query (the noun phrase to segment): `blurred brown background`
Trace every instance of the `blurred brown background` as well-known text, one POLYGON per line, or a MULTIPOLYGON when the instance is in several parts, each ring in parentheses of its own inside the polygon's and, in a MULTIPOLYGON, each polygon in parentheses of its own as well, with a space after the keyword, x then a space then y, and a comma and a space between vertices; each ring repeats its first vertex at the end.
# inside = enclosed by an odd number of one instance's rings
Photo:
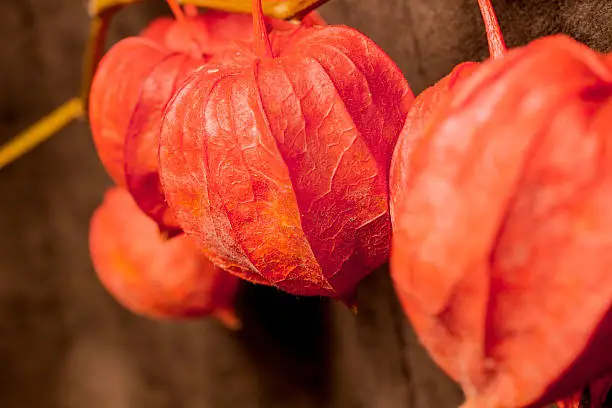
MULTIPOLYGON (((376 271, 359 288, 360 313, 355 317, 341 307, 318 299, 298 299, 267 289, 245 286, 237 309, 247 325, 242 332, 233 334, 211 321, 184 324, 152 322, 132 315, 116 305, 95 279, 88 256, 87 235, 89 217, 110 182, 99 163, 85 122, 75 124, 0 173, 0 408, 135 408, 190 407, 333 408, 452 408, 461 401, 461 392, 435 368, 421 348, 400 311, 385 270, 376 271)), ((0 143, 5 141, 76 93, 87 22, 85 0, 0 0, 0 143)), ((328 22, 350 24, 372 37, 399 63, 416 93, 446 74, 454 64, 467 59, 481 59, 487 54, 484 35, 475 0, 333 0, 321 10, 328 22)), ((494 4, 510 46, 519 45, 541 35, 563 31, 604 52, 612 47, 612 5, 609 0, 496 0, 494 4)), ((113 26, 112 40, 135 33, 154 15, 165 11, 162 0, 152 1, 122 12, 113 26)))

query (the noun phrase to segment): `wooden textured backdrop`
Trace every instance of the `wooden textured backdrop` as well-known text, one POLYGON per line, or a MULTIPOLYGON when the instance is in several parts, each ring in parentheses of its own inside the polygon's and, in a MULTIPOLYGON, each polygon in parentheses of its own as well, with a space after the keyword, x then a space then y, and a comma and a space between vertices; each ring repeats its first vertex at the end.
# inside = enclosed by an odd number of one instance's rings
MULTIPOLYGON (((87 252, 88 219, 110 182, 97 159, 85 122, 73 125, 23 159, 0 172, 0 407, 7 408, 163 408, 252 408, 400 408, 452 408, 461 401, 461 392, 429 360, 400 312, 385 269, 376 272, 359 287, 360 314, 356 317, 337 305, 314 299, 296 299, 268 289, 245 286, 237 309, 247 325, 241 333, 231 334, 212 321, 184 324, 152 322, 132 315, 118 307, 95 280, 87 252)), ((76 93, 86 28, 85 0, 0 0, 0 143, 5 140, 76 93)), ((474 0, 333 0, 321 10, 330 23, 347 23, 370 35, 398 62, 416 92, 443 76, 456 63, 466 59, 480 59, 487 55, 482 25, 474 0)), ((612 47, 612 6, 608 0, 496 0, 495 4, 509 45, 519 45, 541 35, 563 31, 604 52, 612 47)), ((165 10, 160 0, 123 12, 112 29, 113 40, 135 32, 152 16, 165 10)))

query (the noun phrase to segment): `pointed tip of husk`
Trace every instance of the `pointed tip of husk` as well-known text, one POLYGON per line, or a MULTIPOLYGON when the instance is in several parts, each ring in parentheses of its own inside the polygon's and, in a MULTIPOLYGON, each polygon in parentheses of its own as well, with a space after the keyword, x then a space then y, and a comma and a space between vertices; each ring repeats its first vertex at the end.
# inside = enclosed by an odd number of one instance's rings
POLYGON ((232 331, 239 331, 242 327, 242 322, 237 316, 233 310, 227 309, 223 309, 216 311, 213 315, 220 323, 228 329, 232 331))
POLYGON ((158 228, 160 236, 161 241, 166 241, 178 236, 182 234, 184 232, 180 229, 176 228, 172 228, 159 224, 158 223, 158 228))
POLYGON ((357 297, 355 292, 353 292, 348 294, 344 294, 338 297, 336 300, 343 304, 346 307, 354 314, 356 315, 358 312, 357 297))

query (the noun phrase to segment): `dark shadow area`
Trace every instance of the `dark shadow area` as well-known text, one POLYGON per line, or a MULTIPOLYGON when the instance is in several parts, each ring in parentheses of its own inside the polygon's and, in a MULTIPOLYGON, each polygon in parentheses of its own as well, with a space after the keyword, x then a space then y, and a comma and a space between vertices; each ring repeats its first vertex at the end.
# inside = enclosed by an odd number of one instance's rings
POLYGON ((244 327, 238 334, 248 355, 259 369, 263 398, 274 406, 285 407, 300 394, 311 401, 309 406, 320 406, 328 399, 329 391, 330 344, 329 321, 329 304, 327 300, 319 298, 296 297, 272 288, 244 283, 238 295, 237 313, 244 323, 244 327))
POLYGON ((612 388, 607 394, 605 399, 602 405, 602 408, 612 408, 612 388))

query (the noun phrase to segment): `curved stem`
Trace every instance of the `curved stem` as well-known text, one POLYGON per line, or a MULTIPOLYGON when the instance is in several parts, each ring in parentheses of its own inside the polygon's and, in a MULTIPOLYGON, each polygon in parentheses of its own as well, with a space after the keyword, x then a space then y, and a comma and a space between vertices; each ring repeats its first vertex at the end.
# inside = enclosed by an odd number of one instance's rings
POLYGON ((93 77, 96 69, 105 51, 105 47, 106 37, 111 20, 115 13, 120 10, 123 6, 115 6, 117 7, 107 9, 103 12, 92 16, 89 27, 88 41, 83 59, 83 65, 81 89, 81 97, 83 101, 85 110, 88 110, 89 94, 93 77))
POLYGON ((478 0, 479 6, 484 23, 487 37, 490 55, 493 60, 501 57, 507 52, 507 47, 497 18, 494 9, 490 0, 478 0))
POLYGON ((62 129, 74 120, 82 116, 84 112, 82 99, 78 98, 73 98, 37 122, 33 125, 16 136, 12 140, 0 147, 0 169, 6 166, 31 150, 35 147, 43 142, 62 129))

